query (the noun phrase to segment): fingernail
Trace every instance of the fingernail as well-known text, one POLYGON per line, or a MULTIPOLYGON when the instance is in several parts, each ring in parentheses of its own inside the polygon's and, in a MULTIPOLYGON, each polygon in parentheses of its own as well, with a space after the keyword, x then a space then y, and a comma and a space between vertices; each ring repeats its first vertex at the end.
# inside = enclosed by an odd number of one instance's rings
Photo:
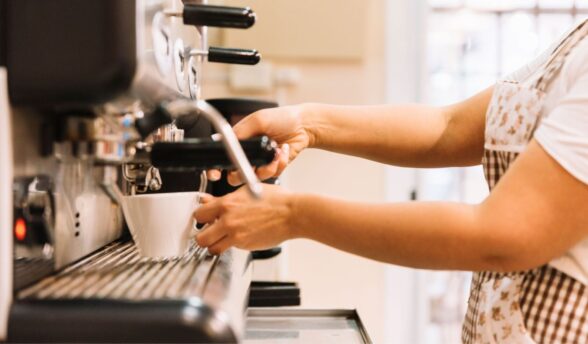
POLYGON ((209 171, 208 178, 211 181, 217 181, 221 179, 222 175, 222 174, 220 171, 216 170, 211 170, 213 171, 209 171))
POLYGON ((273 161, 279 160, 280 156, 283 154, 283 150, 280 148, 276 148, 276 150, 273 161))

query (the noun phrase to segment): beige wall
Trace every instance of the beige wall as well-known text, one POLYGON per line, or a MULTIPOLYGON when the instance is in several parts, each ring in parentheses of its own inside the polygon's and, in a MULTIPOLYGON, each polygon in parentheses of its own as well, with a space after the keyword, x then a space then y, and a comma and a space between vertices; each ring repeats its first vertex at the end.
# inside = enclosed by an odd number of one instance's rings
MULTIPOLYGON (((372 104, 383 103, 385 98, 384 23, 384 0, 366 0, 368 21, 365 30, 363 58, 357 61, 325 60, 313 60, 275 59, 270 61, 275 68, 294 68, 300 72, 300 80, 298 85, 268 92, 234 92, 227 85, 228 67, 220 65, 207 65, 202 96, 206 98, 233 96, 251 96, 259 98, 280 99, 282 104, 293 104, 307 101, 341 104, 372 104)), ((385 272, 384 265, 338 251, 316 243, 301 240, 288 243, 283 265, 286 278, 300 282, 302 290, 303 306, 322 308, 357 308, 375 342, 383 342, 385 326, 384 322, 385 272)), ((294 191, 313 192, 357 201, 383 202, 385 198, 385 171, 382 165, 363 160, 320 151, 311 151, 304 152, 290 167, 284 177, 284 185, 294 191)), ((341 27, 340 34, 345 35, 353 27, 341 27)))

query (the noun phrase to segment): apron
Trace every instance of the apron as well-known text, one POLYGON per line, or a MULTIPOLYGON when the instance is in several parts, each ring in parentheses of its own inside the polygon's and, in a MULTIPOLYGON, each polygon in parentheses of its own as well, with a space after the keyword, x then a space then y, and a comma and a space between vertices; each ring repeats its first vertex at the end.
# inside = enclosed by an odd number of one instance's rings
MULTIPOLYGON (((467 312, 462 331, 462 343, 588 343, 588 291, 585 285, 548 264, 525 272, 501 273, 487 271, 474 273, 467 312)), ((556 49, 543 68, 541 75, 530 87, 514 82, 503 81, 496 85, 486 117, 485 142, 484 156, 482 161, 485 175, 491 191, 517 157, 526 147, 542 119, 540 115, 548 86, 561 70, 566 58, 577 44, 588 34, 588 25, 586 20, 569 34, 556 49)))

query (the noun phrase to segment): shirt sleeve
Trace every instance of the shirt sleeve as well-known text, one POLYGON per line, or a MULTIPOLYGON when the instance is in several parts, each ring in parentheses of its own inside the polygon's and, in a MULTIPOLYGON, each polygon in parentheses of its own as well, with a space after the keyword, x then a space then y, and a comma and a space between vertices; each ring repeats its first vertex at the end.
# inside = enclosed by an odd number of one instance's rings
MULTIPOLYGON (((562 69, 562 77, 567 84, 565 95, 542 121, 537 130, 534 137, 547 153, 572 175, 588 185, 588 69, 585 62, 588 57, 588 48, 581 53, 576 55, 566 68, 562 69)), ((582 44, 584 49, 588 44, 582 44)))

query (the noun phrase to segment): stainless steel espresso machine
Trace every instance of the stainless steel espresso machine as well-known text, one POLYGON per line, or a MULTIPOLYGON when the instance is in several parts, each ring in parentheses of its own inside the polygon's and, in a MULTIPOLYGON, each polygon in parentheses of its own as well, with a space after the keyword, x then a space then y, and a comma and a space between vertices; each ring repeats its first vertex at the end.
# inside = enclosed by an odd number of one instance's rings
MULTIPOLYGON (((322 342, 336 338, 341 342, 370 342, 355 311, 326 311, 246 309, 250 306, 299 305, 301 293, 294 283, 251 282, 252 258, 270 258, 280 250, 252 253, 235 249, 215 258, 195 245, 182 258, 159 260, 140 257, 125 227, 120 198, 135 193, 195 191, 202 187, 200 173, 207 168, 238 169, 254 199, 263 196, 252 166, 261 166, 273 161, 276 144, 265 136, 238 142, 229 123, 232 117, 246 115, 261 108, 277 106, 273 103, 238 99, 201 100, 201 82, 207 63, 257 64, 261 55, 255 50, 208 46, 207 27, 246 29, 255 24, 256 16, 250 8, 211 6, 203 0, 0 0, 0 342, 194 342, 203 343, 299 341, 322 342)), ((215 183, 206 190, 218 195, 231 191, 227 184, 215 183)))
POLYGON ((127 193, 158 192, 177 181, 165 173, 183 173, 194 182, 185 188, 198 189, 200 170, 213 167, 239 169, 253 197, 261 197, 260 188, 251 164, 266 164, 273 159, 275 143, 264 137, 239 143, 221 112, 199 97, 204 64, 216 63, 256 64, 260 58, 258 51, 208 47, 206 31, 209 26, 244 29, 254 25, 255 15, 252 9, 212 6, 201 1, 157 0, 111 0, 89 1, 65 0, 5 0, 1 1, 1 70, 0 189, 0 341, 19 342, 160 342, 238 342, 243 336, 252 262, 249 252, 234 250, 218 258, 195 246, 180 259, 152 260, 141 258, 125 234, 120 198, 127 193), (191 138, 186 138, 182 124, 190 123, 191 138), (209 138, 216 131, 219 141, 209 138))

